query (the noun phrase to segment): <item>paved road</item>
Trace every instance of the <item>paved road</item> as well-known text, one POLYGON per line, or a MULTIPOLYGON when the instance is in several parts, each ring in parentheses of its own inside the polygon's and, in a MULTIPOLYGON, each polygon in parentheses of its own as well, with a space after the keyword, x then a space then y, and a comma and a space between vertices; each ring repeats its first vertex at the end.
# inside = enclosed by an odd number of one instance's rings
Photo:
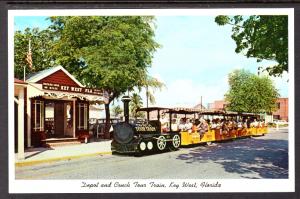
POLYGON ((265 136, 261 137, 250 138, 221 143, 215 143, 210 146, 198 146, 190 148, 185 148, 175 151, 138 157, 123 155, 113 155, 99 156, 59 162, 27 167, 20 167, 16 168, 16 179, 236 179, 247 178, 251 179, 268 178, 288 178, 288 136, 287 129, 282 129, 278 131, 273 131, 265 136))

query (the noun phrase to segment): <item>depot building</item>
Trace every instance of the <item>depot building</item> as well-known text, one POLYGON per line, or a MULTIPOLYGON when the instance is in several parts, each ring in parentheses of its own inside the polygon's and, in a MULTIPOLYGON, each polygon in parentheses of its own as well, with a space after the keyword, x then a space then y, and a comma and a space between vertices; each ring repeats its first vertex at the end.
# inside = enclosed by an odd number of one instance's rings
POLYGON ((24 149, 30 147, 39 147, 50 141, 60 141, 64 142, 69 139, 81 139, 89 134, 89 104, 101 104, 108 103, 108 97, 105 92, 100 89, 88 88, 83 85, 77 80, 66 70, 61 66, 57 66, 30 75, 25 82, 15 78, 14 83, 15 111, 15 149, 20 159, 24 158, 24 149))

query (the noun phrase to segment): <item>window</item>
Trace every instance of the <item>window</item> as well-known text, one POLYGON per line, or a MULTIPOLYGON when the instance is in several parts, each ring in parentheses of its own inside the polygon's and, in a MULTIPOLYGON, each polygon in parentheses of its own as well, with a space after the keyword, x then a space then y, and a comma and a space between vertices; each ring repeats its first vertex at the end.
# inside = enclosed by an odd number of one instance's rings
POLYGON ((280 103, 277 103, 277 108, 280 109, 280 103))
POLYGON ((87 104, 83 103, 79 103, 78 108, 79 106, 79 122, 78 129, 81 130, 87 130, 88 124, 88 117, 87 119, 88 115, 88 109, 87 104))
POLYGON ((44 102, 39 100, 35 100, 33 103, 34 109, 35 110, 34 113, 33 117, 34 117, 33 119, 34 123, 33 128, 35 131, 43 131, 44 129, 44 102))

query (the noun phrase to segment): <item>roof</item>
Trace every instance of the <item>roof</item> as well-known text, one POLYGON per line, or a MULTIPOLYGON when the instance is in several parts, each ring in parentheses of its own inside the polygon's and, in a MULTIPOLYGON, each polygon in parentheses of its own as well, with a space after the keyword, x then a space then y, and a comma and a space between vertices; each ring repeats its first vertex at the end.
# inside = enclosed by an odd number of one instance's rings
POLYGON ((191 108, 175 107, 176 108, 168 109, 170 110, 168 112, 172 113, 181 114, 191 114, 200 113, 201 111, 201 109, 191 108))
POLYGON ((60 65, 58 66, 52 67, 35 73, 28 75, 26 81, 27 82, 35 83, 42 79, 43 79, 48 76, 60 70, 61 70, 68 76, 76 83, 81 87, 84 87, 80 82, 65 69, 61 66, 60 65))
POLYGON ((149 112, 153 111, 162 110, 166 110, 170 108, 162 107, 141 107, 143 108, 138 108, 136 111, 136 112, 141 111, 149 111, 149 112))
POLYGON ((15 78, 14 79, 14 83, 21 84, 27 84, 27 83, 19 79, 15 78))

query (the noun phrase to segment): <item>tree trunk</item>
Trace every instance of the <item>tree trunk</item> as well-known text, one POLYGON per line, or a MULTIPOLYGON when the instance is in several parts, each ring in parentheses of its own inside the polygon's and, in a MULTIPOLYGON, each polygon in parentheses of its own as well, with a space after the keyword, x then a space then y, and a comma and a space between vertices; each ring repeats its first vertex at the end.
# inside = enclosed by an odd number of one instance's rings
POLYGON ((106 104, 105 105, 105 112, 106 116, 104 132, 104 138, 106 139, 110 139, 109 128, 110 130, 110 112, 109 105, 110 103, 106 104))

